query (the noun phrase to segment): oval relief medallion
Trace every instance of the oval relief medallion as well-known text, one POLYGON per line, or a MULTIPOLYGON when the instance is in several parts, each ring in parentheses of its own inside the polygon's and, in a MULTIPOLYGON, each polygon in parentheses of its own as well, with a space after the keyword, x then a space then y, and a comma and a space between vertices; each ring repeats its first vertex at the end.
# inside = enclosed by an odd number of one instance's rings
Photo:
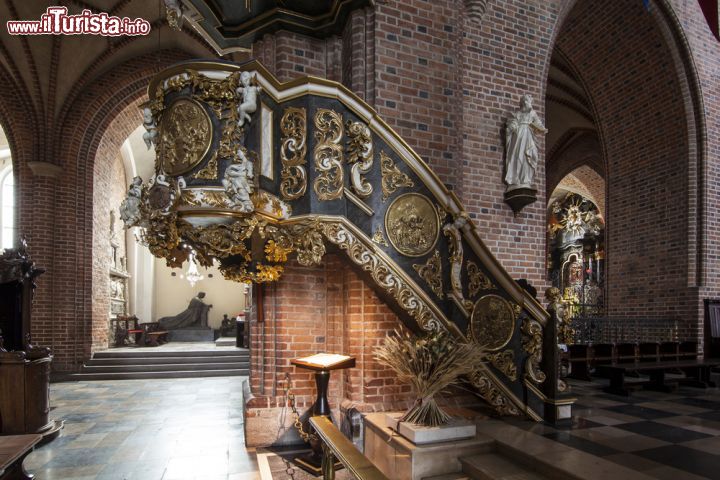
POLYGON ((180 175, 186 173, 198 165, 210 148, 212 137, 212 124, 207 113, 198 102, 188 99, 179 99, 170 106, 163 114, 160 125, 159 136, 161 167, 164 172, 172 176, 180 175))
POLYGON ((428 198, 423 195, 415 193, 406 193, 396 198, 388 208, 385 217, 385 226, 388 238, 395 249, 403 255, 411 257, 417 257, 425 255, 431 251, 438 239, 440 227, 438 214, 435 208, 428 198))
POLYGON ((475 304, 472 312, 471 321, 471 331, 475 341, 481 345, 485 345, 487 349, 494 351, 498 350, 507 345, 513 336, 515 324, 515 317, 513 309, 509 302, 498 295, 491 294, 482 297, 475 304))

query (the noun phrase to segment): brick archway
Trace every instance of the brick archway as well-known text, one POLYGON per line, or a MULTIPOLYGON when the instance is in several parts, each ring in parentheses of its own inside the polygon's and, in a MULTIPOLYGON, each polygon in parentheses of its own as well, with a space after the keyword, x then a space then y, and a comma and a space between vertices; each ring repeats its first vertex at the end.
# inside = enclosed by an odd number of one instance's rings
POLYGON ((547 189, 548 195, 566 174, 585 163, 604 175, 607 184, 606 209, 608 260, 608 306, 610 315, 668 317, 684 320, 682 336, 697 337, 697 294, 687 280, 698 277, 699 232, 702 221, 698 199, 698 172, 704 157, 704 121, 697 73, 691 61, 692 56, 670 1, 653 2, 647 11, 641 2, 569 2, 560 18, 553 46, 574 69, 588 96, 596 134, 579 135, 562 148, 553 150, 547 160, 547 189), (645 279, 659 277, 664 280, 651 286, 645 279))

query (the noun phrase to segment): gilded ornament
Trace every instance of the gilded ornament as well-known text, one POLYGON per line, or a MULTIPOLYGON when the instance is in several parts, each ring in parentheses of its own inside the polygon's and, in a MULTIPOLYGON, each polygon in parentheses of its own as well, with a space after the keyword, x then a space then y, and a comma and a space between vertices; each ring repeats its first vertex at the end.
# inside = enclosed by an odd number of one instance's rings
POLYGON ((407 193, 396 198, 388 208, 385 217, 385 228, 390 242, 397 251, 406 256, 413 257, 424 256, 432 250, 438 239, 440 227, 437 213, 432 203, 423 195, 415 193, 407 193))
POLYGON ((471 298, 476 297, 481 290, 486 290, 493 289, 494 285, 489 279, 479 268, 473 261, 467 261, 467 271, 469 282, 469 294, 471 298))
POLYGON ((466 300, 464 296, 461 276, 464 252, 463 253, 462 234, 461 230, 468 221, 467 214, 461 214, 456 217, 454 221, 443 226, 443 232, 448 239, 449 255, 451 270, 450 275, 452 295, 467 310, 472 310, 472 302, 466 300))
POLYGON ((202 192, 195 190, 184 190, 181 195, 181 201, 180 199, 181 204, 196 207, 202 206, 202 196, 203 196, 202 192))
POLYGON ((238 265, 220 266, 219 268, 225 279, 232 281, 244 283, 260 283, 271 282, 279 280, 284 269, 282 266, 276 265, 257 264, 255 272, 248 271, 246 265, 238 265))
POLYGON ((493 407, 498 414, 506 416, 519 416, 520 412, 509 397, 498 388, 493 383, 482 367, 480 367, 468 377, 472 385, 477 388, 480 396, 493 407))
POLYGON ((196 167, 207 153, 210 147, 212 139, 212 125, 208 114, 198 102, 184 98, 176 101, 163 112, 159 131, 160 159, 159 163, 161 170, 172 176, 181 175, 196 167))
POLYGON ((347 164, 352 165, 350 177, 352 188, 359 197, 365 198, 371 195, 373 191, 373 187, 363 175, 367 174, 371 170, 373 163, 373 146, 371 134, 369 127, 363 123, 348 121, 346 125, 347 134, 349 139, 347 146, 347 164))
POLYGON ((280 154, 282 167, 280 174, 281 181, 280 190, 284 200, 294 200, 301 197, 305 194, 307 186, 307 174, 305 169, 307 148, 306 143, 307 128, 306 115, 306 110, 302 108, 288 107, 281 118, 281 143, 280 154))
POLYGON ((386 240, 381 227, 377 226, 374 232, 372 237, 372 241, 377 244, 382 246, 387 247, 389 246, 386 240))
POLYGON ((420 277, 427 282, 431 289, 440 299, 444 299, 442 275, 442 266, 440 254, 438 250, 435 250, 433 256, 428 259, 425 264, 413 264, 413 267, 420 277))
POLYGON ((381 173, 382 201, 385 202, 398 188, 409 187, 413 187, 414 183, 407 174, 400 171, 390 156, 388 156, 385 152, 381 151, 380 153, 381 163, 381 173))
POLYGON ((218 151, 216 149, 213 153, 205 167, 197 171, 193 176, 193 178, 199 179, 216 180, 218 177, 218 163, 217 159, 218 155, 218 151))
POLYGON ((344 188, 343 151, 341 143, 344 132, 341 115, 332 110, 320 108, 316 113, 314 119, 316 144, 314 150, 314 159, 317 175, 313 187, 319 200, 324 201, 334 200, 342 197, 344 188))
POLYGON ((419 327, 427 331, 446 330, 441 321, 433 312, 429 305, 423 300, 403 277, 394 271, 393 267, 380 256, 375 254, 372 247, 364 243, 340 222, 326 222, 321 226, 326 239, 346 252, 349 258, 356 264, 369 273, 378 286, 384 289, 417 323, 419 327))
POLYGON ((536 383, 543 383, 546 378, 545 373, 540 370, 540 364, 542 357, 543 329, 539 322, 527 316, 522 324, 521 330, 523 334, 523 349, 528 355, 526 362, 526 375, 532 381, 536 383))
POLYGON ((266 257, 267 261, 275 263, 283 263, 287 261, 288 255, 294 250, 291 248, 287 248, 280 245, 273 240, 269 240, 266 244, 264 250, 266 257))
POLYGON ((515 316, 512 307, 508 301, 499 295, 490 294, 482 297, 476 302, 473 308, 470 322, 472 335, 475 341, 491 351, 495 351, 499 350, 508 344, 514 334, 515 328, 515 316))
POLYGON ((213 257, 222 259, 230 256, 241 255, 249 261, 250 255, 245 241, 249 239, 256 230, 262 231, 266 224, 263 220, 260 220, 254 216, 248 216, 227 225, 225 224, 213 225, 205 227, 195 227, 185 222, 180 230, 181 236, 194 246, 198 256, 198 261, 201 265, 206 266, 203 262, 200 253, 208 258, 213 257))
POLYGON ((491 365, 503 373, 506 377, 512 381, 517 381, 517 368, 515 364, 514 354, 513 350, 509 349, 501 352, 486 355, 487 360, 491 363, 491 365))

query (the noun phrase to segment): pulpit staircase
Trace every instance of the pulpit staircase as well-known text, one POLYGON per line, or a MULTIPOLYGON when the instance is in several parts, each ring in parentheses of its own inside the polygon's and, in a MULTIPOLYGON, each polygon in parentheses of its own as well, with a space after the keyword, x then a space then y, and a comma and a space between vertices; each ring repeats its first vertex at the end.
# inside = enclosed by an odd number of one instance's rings
POLYGON ((235 348, 207 350, 160 351, 147 348, 139 348, 132 351, 107 351, 97 352, 83 366, 80 372, 64 375, 56 380, 107 380, 185 378, 231 376, 249 376, 249 350, 235 348))

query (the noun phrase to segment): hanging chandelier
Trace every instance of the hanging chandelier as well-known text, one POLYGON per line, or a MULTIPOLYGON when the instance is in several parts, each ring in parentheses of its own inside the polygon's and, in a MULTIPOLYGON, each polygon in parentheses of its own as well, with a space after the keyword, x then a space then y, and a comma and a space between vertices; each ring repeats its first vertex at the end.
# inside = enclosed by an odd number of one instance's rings
POLYGON ((190 284, 193 288, 197 282, 204 280, 204 276, 199 273, 197 265, 195 259, 195 252, 191 250, 188 259, 188 268, 187 272, 183 275, 180 276, 185 278, 190 284))

